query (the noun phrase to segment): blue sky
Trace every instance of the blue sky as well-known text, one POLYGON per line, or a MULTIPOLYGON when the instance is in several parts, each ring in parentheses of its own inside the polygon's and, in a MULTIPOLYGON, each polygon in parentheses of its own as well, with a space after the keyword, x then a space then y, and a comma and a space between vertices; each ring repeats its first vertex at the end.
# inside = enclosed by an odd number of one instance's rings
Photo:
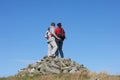
POLYGON ((65 58, 70 58, 75 61, 81 64, 83 64, 91 71, 99 72, 104 71, 106 71, 111 74, 120 74, 120 62, 119 64, 120 58, 120 4, 119 6, 120 2, 119 0, 0 0, 0 56, 0 77, 13 75, 17 73, 19 69, 26 67, 29 64, 35 63, 36 61, 40 59, 47 54, 47 45, 46 40, 44 36, 46 30, 49 26, 51 22, 55 22, 56 23, 61 22, 66 32, 66 36, 67 38, 64 42, 63 48, 64 52, 65 58))

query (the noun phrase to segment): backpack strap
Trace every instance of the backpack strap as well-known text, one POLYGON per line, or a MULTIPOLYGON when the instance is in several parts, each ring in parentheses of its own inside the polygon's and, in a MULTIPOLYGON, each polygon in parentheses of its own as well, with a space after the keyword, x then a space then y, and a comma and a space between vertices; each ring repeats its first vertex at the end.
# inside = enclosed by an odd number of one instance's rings
POLYGON ((60 33, 61 37, 63 34, 62 33, 63 29, 61 27, 60 29, 60 33))
POLYGON ((63 28, 60 29, 60 34, 63 41, 64 41, 65 38, 65 34, 63 28))

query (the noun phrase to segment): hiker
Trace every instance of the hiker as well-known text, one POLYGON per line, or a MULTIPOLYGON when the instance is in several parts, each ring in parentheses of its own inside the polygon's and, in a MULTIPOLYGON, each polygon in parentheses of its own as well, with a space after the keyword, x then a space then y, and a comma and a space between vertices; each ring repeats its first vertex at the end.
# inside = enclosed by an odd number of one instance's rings
POLYGON ((52 21, 51 25, 46 32, 45 37, 47 38, 48 48, 48 57, 54 57, 54 55, 56 52, 58 47, 57 46, 56 41, 55 43, 55 38, 59 40, 61 39, 55 35, 57 34, 54 33, 55 25, 54 21, 53 23, 52 21))
POLYGON ((63 42, 65 38, 65 32, 63 28, 62 29, 62 25, 63 24, 59 23, 58 22, 57 27, 55 30, 55 34, 60 38, 61 38, 61 40, 57 39, 56 40, 56 41, 58 48, 56 53, 55 54, 56 58, 58 58, 58 52, 60 52, 61 58, 64 58, 64 55, 62 50, 63 42))

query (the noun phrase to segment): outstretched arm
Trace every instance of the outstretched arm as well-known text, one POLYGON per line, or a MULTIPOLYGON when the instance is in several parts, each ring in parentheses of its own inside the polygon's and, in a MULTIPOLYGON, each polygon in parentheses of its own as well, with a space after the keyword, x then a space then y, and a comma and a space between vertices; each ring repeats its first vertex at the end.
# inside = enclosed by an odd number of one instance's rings
POLYGON ((61 40, 61 38, 59 38, 54 32, 53 34, 57 39, 61 40))

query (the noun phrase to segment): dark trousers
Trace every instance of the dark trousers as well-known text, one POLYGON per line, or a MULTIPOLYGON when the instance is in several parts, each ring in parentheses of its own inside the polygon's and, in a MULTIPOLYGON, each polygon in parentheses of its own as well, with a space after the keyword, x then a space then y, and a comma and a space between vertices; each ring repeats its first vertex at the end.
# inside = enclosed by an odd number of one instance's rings
POLYGON ((63 43, 64 42, 56 39, 56 41, 58 48, 55 54, 55 56, 58 56, 60 52, 61 59, 62 58, 64 58, 64 55, 62 49, 63 43))

